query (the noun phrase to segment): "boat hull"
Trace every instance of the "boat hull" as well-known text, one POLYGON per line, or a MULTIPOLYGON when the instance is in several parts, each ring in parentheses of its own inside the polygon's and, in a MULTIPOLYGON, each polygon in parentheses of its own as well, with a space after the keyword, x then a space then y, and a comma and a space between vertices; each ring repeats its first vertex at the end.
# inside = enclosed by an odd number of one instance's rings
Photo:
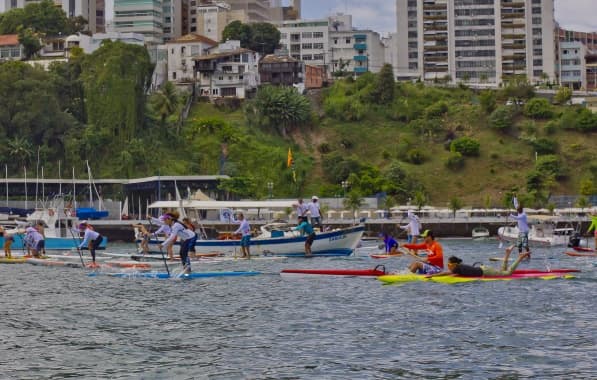
POLYGON ((385 275, 385 268, 382 270, 377 267, 373 269, 285 269, 280 272, 280 275, 285 277, 296 276, 300 277, 305 276, 321 275, 330 276, 353 277, 357 276, 374 277, 385 275))
MULTIPOLYGON (((72 238, 52 237, 45 237, 45 250, 67 250, 76 249, 81 242, 72 238)), ((16 250, 24 248, 23 240, 16 235, 11 246, 12 250, 16 250)), ((100 245, 100 249, 105 249, 107 244, 107 238, 105 237, 100 245)), ((4 242, 4 237, 0 237, 0 246, 3 246, 4 242)))
MULTIPOLYGON (((537 246, 547 247, 556 246, 564 246, 568 245, 570 239, 570 235, 556 235, 544 234, 544 236, 532 229, 529 233, 528 240, 530 245, 537 246)), ((517 227, 508 227, 500 227, 498 230, 498 237, 500 240, 504 240, 508 242, 517 242, 519 233, 517 227)))
POLYGON ((552 272, 536 272, 514 273, 508 276, 492 276, 474 277, 456 276, 452 275, 446 276, 426 277, 425 275, 413 274, 407 274, 387 275, 376 277, 382 282, 386 284, 390 284, 421 281, 427 281, 448 284, 463 283, 481 281, 504 281, 526 279, 542 279, 546 280, 553 279, 570 279, 575 277, 567 272, 552 272))

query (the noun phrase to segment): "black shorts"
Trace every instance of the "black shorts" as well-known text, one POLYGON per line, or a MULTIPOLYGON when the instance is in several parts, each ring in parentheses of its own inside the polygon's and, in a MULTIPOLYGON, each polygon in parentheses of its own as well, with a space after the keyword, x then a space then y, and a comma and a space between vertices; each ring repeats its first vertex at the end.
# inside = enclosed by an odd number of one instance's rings
POLYGON ((306 239, 305 244, 312 245, 315 239, 316 234, 315 233, 311 233, 306 239))

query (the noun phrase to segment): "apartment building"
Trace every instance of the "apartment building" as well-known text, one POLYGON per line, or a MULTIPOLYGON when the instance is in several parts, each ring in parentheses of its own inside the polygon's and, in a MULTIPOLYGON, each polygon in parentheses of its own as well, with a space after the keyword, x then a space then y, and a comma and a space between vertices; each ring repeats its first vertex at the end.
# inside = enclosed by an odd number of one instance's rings
POLYGON ((189 13, 188 17, 189 23, 190 33, 196 33, 217 41, 222 40, 222 34, 225 27, 233 21, 239 21, 246 24, 249 21, 246 13, 242 10, 233 10, 229 4, 222 2, 216 2, 193 4, 193 1, 188 9, 189 13))
POLYGON ((554 30, 554 0, 397 0, 397 73, 399 77, 432 80, 440 79, 455 82, 487 83, 497 85, 512 77, 524 75, 532 82, 556 80, 554 30))
POLYGON ((324 67, 328 77, 337 71, 352 72, 358 75, 368 71, 378 72, 385 61, 385 49, 381 41, 379 34, 370 30, 355 30, 352 25, 352 15, 338 14, 325 19, 285 21, 276 25, 281 33, 280 45, 289 52, 290 56, 298 60, 302 60, 306 64, 324 67))
POLYGON ((168 75, 168 81, 189 83, 193 81, 194 77, 194 63, 193 58, 203 55, 208 49, 218 45, 216 41, 200 35, 194 34, 188 34, 177 39, 167 42, 166 46, 168 57, 167 65, 168 75))
POLYGON ((274 0, 273 4, 271 0, 223 0, 230 5, 232 10, 237 11, 243 11, 247 16, 248 22, 263 22, 276 23, 283 20, 283 10, 278 0, 274 0))
POLYGON ((0 62, 11 60, 21 60, 24 56, 23 48, 19 42, 18 35, 14 34, 9 35, 0 35, 0 62))
POLYGON ((556 30, 556 41, 558 45, 558 73, 561 85, 569 86, 574 89, 591 90, 597 89, 597 32, 582 32, 567 30, 558 27, 556 30))
POLYGON ((144 35, 147 44, 159 44, 163 42, 164 38, 164 22, 163 9, 164 1, 160 0, 114 0, 114 14, 113 25, 114 31, 124 33, 138 33, 144 35))

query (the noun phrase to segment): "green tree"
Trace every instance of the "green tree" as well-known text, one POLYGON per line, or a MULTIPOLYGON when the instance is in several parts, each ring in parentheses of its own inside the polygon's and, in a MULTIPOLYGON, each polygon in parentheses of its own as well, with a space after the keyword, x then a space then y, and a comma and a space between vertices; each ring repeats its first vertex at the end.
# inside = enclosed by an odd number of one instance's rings
POLYGON ((479 98, 480 103, 481 107, 486 114, 490 114, 495 110, 497 102, 496 92, 492 90, 485 90, 480 93, 479 98))
POLYGON ((499 106, 492 112, 489 118, 489 123, 491 127, 499 131, 504 132, 510 129, 513 125, 513 119, 514 115, 510 108, 506 106, 499 106))
POLYGON ((524 108, 524 113, 525 115, 534 119, 550 119, 553 115, 552 107, 548 100, 544 98, 534 98, 529 100, 526 104, 524 108))
POLYGON ((9 156, 15 159, 19 162, 21 166, 26 166, 26 164, 31 157, 33 153, 32 147, 30 142, 24 137, 19 136, 15 136, 14 138, 8 141, 8 152, 9 156))
POLYGON ((420 212, 423 207, 427 204, 428 200, 426 195, 424 191, 419 190, 415 192, 414 197, 414 203, 417 207, 417 210, 420 212))
POLYGON ((284 87, 262 86, 257 93, 257 97, 248 103, 245 109, 245 115, 250 125, 263 128, 267 130, 274 131, 286 137, 289 132, 298 127, 307 125, 311 119, 311 106, 307 98, 299 93, 292 87, 284 87))
POLYGON ((480 147, 480 143, 474 139, 469 137, 464 136, 460 138, 453 140, 450 146, 450 152, 456 152, 460 153, 464 156, 479 156, 480 147))
POLYGON ((251 42, 248 48, 263 55, 272 54, 278 48, 281 35, 279 30, 273 24, 263 22, 249 24, 252 30, 252 37, 251 42))
POLYGON ((240 21, 237 20, 227 24, 222 33, 222 42, 229 40, 239 40, 242 47, 247 48, 251 45, 253 38, 253 30, 249 24, 244 24, 240 21))
POLYGON ((86 97, 86 110, 88 117, 88 121, 100 134, 108 136, 114 139, 112 149, 116 146, 121 147, 140 132, 145 120, 146 96, 151 80, 153 66, 150 62, 147 50, 143 47, 119 42, 105 41, 99 49, 84 59, 82 75, 86 97))
MULTIPOLYGON (((160 89, 152 94, 150 98, 150 103, 154 111, 159 115, 162 127, 166 127, 166 119, 174 114, 179 108, 179 96, 176 88, 172 82, 165 82, 160 88, 160 89)), ((176 135, 180 134, 179 128, 179 124, 177 123, 176 135)))
POLYGON ((581 212, 585 211, 584 210, 584 208, 586 208, 591 205, 590 204, 588 198, 585 196, 580 196, 577 200, 576 205, 581 208, 581 212))
POLYGON ((568 87, 563 86, 558 89, 554 98, 555 102, 559 104, 566 104, 572 97, 572 90, 568 87))
POLYGON ((453 218, 455 219, 457 211, 461 209, 463 207, 463 203, 461 199, 457 197, 452 197, 449 202, 449 208, 452 212, 453 214, 453 218))
POLYGON ((347 196, 343 202, 344 207, 350 209, 353 214, 353 223, 357 224, 356 223, 356 215, 358 210, 365 204, 364 200, 358 192, 354 190, 347 194, 347 196))
POLYGON ((41 35, 33 30, 32 28, 20 28, 18 34, 19 42, 23 47, 25 57, 27 60, 32 58, 42 47, 41 42, 41 35))
POLYGON ((390 104, 394 101, 395 95, 395 81, 394 77, 393 68, 391 64, 384 64, 381 69, 376 78, 375 88, 372 93, 374 102, 376 103, 385 105, 390 104))

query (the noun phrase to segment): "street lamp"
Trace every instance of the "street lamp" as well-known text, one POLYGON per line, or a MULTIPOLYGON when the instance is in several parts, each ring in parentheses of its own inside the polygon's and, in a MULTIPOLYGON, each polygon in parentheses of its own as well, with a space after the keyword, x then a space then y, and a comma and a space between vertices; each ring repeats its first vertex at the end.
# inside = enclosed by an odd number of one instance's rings
POLYGON ((346 198, 346 190, 349 186, 350 185, 349 181, 343 181, 342 180, 341 185, 343 189, 344 194, 343 197, 346 198))
POLYGON ((272 199, 273 191, 273 182, 269 182, 268 181, 267 186, 269 193, 269 197, 270 201, 272 199))

